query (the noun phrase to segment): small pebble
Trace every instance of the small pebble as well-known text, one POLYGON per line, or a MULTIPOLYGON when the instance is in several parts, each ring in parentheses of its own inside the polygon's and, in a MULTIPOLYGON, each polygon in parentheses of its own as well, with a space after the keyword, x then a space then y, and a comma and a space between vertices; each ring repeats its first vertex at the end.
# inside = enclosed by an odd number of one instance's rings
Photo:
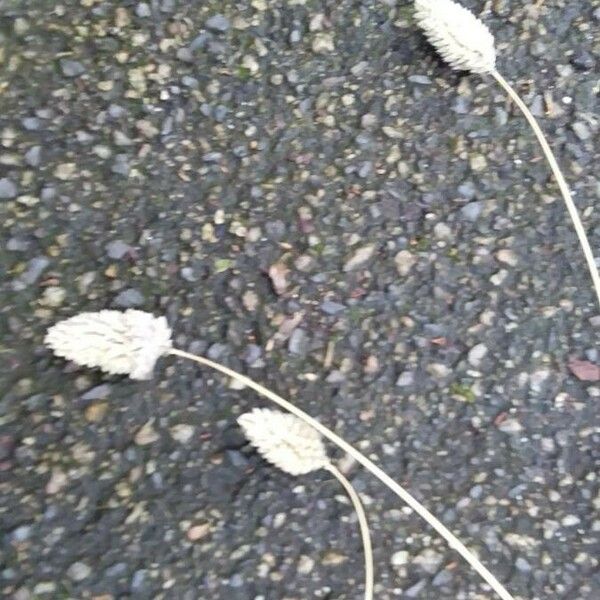
POLYGON ((473 171, 478 172, 484 171, 487 167, 487 161, 484 155, 475 155, 470 158, 470 166, 473 171))
POLYGON ((16 197, 18 193, 16 185, 10 180, 6 178, 2 178, 0 181, 0 199, 12 199, 16 197))
POLYGON ((332 35, 328 33, 318 33, 313 40, 312 44, 312 48, 315 53, 320 54, 327 54, 335 51, 335 45, 334 40, 332 35))
POLYGON ((192 426, 187 424, 179 424, 170 428, 169 431, 172 438, 176 441, 182 444, 188 444, 193 437, 196 429, 192 426))
POLYGON ((473 222, 477 221, 482 213, 484 205, 482 201, 473 201, 475 202, 470 202, 462 207, 460 212, 463 217, 467 220, 473 222))
POLYGON ((64 58, 60 60, 60 64, 62 72, 67 77, 74 78, 79 76, 85 73, 85 68, 80 62, 73 60, 64 58))
POLYGON ((574 123, 573 123, 572 127, 574 132, 581 141, 586 141, 590 139, 593 135, 589 128, 585 123, 579 121, 574 123))
POLYGON ((153 420, 149 420, 135 435, 134 440, 137 445, 142 446, 149 445, 159 440, 160 436, 158 432, 154 429, 153 424, 153 420))
POLYGON ((61 180, 66 181, 72 179, 75 173, 77 168, 75 163, 60 163, 56 168, 54 172, 55 177, 61 180))
POLYGON ((351 271, 359 268, 363 266, 373 255, 375 251, 376 247, 372 245, 362 247, 355 251, 353 255, 346 261, 343 268, 345 272, 351 271))
POLYGON ((95 386, 83 394, 82 400, 86 401, 97 400, 103 400, 109 397, 111 393, 112 387, 110 384, 105 383, 95 386))
POLYGON ((402 276, 407 276, 410 272, 413 267, 417 262, 417 257, 411 252, 406 250, 402 250, 395 255, 394 261, 399 274, 402 276))
POLYGON ((391 557, 391 564, 395 567, 399 567, 405 565, 409 562, 409 554, 406 550, 402 550, 394 553, 391 557))
POLYGON ((485 344, 481 343, 482 344, 478 344, 471 349, 468 354, 468 361, 473 367, 478 368, 480 367, 482 362, 488 351, 488 349, 485 344))
POLYGON ((67 293, 65 289, 61 287, 55 286, 50 286, 45 289, 40 300, 40 304, 50 307, 56 308, 62 305, 66 297, 67 293))
POLYGON ((410 371, 402 372, 396 381, 396 386, 401 387, 406 387, 410 386, 414 384, 415 378, 414 373, 410 371))
POLYGON ((504 433, 513 435, 521 433, 523 431, 523 427, 521 423, 517 419, 513 418, 507 418, 498 425, 498 429, 504 433))
POLYGON ((128 289, 119 293, 116 297, 114 301, 115 306, 122 308, 130 308, 137 307, 143 305, 145 301, 144 297, 138 290, 132 289, 128 289))
POLYGON ((130 245, 121 240, 115 240, 106 244, 106 253, 108 257, 114 260, 120 260, 130 252, 131 252, 132 248, 130 245))
POLYGON ((297 570, 298 573, 302 575, 307 575, 312 572, 315 564, 315 562, 313 558, 307 555, 302 555, 299 560, 297 570))
POLYGON ((442 554, 432 549, 425 549, 415 557, 413 562, 426 572, 431 575, 437 572, 443 561, 444 557, 442 554))
POLYGON ((25 155, 25 162, 30 166, 34 168, 40 166, 41 156, 41 146, 34 146, 28 150, 25 155))
POLYGON ((206 27, 210 30, 220 33, 224 33, 228 31, 230 27, 230 22, 225 16, 221 14, 217 14, 209 18, 206 22, 206 27))
POLYGON ((576 515, 571 515, 573 514, 565 516, 562 520, 562 525, 565 527, 573 527, 580 524, 582 520, 576 515))
POLYGON ((518 262, 518 258, 514 252, 508 249, 501 249, 496 254, 496 258, 501 262, 509 265, 513 267, 517 266, 518 262))
POLYGON ((206 523, 195 525, 189 528, 186 534, 188 539, 193 542, 199 541, 205 538, 210 533, 211 529, 210 524, 206 523))
POLYGON ((109 408, 109 404, 105 402, 97 402, 92 404, 85 409, 85 417, 88 422, 95 423, 101 422, 104 418, 109 408))
POLYGON ((143 18, 147 18, 151 16, 152 14, 150 6, 145 2, 141 2, 139 3, 138 3, 135 9, 135 13, 138 17, 143 18))
POLYGON ((290 353, 301 356, 305 355, 308 350, 308 346, 309 342, 307 332, 300 328, 296 328, 293 332, 289 338, 288 347, 290 353))

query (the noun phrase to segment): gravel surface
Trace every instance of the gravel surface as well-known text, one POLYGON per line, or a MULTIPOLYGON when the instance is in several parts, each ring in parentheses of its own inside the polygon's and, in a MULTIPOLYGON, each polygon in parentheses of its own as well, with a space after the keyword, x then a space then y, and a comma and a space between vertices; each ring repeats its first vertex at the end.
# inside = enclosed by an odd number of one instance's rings
MULTIPOLYGON (((382 0, 0 0, 0 501, 2 560, 0 595, 17 600, 150 598, 251 600, 360 599, 362 592, 362 556, 356 520, 339 484, 325 473, 293 479, 264 463, 246 444, 234 420, 259 400, 215 374, 172 359, 161 361, 154 380, 142 383, 104 376, 52 358, 41 342, 48 325, 84 310, 136 307, 169 317, 178 346, 220 360, 289 397, 371 455, 459 535, 519 599, 597 600, 600 596, 599 398, 600 319, 585 264, 556 187, 526 124, 490 78, 457 74, 442 64, 412 23, 410 2, 382 0)), ((599 118, 600 10, 594 0, 463 2, 481 12, 498 39, 500 68, 540 117, 565 170, 596 252, 600 247, 599 118)), ((369 475, 333 451, 367 504, 374 539, 378 599, 478 600, 491 597, 475 574, 427 527, 369 475)))

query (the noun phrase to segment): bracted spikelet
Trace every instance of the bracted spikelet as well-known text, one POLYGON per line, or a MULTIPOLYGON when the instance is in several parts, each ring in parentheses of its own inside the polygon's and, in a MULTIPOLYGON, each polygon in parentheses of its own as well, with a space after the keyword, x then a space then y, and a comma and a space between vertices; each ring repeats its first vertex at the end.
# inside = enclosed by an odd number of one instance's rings
POLYGON ((255 408, 250 412, 242 414, 238 419, 239 424, 250 442, 264 458, 282 470, 294 476, 302 475, 323 468, 330 463, 321 436, 309 425, 294 415, 281 412, 276 410, 255 408))
POLYGON ((494 38, 487 26, 470 11, 452 0, 415 0, 416 18, 418 25, 423 29, 428 40, 434 46, 444 59, 453 69, 470 71, 476 73, 489 73, 495 70, 496 56, 494 38))
POLYGON ((131 309, 126 311, 104 310, 97 312, 85 312, 57 323, 49 329, 44 341, 56 355, 73 361, 79 365, 99 368, 108 373, 129 375, 133 379, 147 379, 151 377, 154 366, 158 359, 172 349, 171 332, 165 317, 155 317, 149 313, 131 309))

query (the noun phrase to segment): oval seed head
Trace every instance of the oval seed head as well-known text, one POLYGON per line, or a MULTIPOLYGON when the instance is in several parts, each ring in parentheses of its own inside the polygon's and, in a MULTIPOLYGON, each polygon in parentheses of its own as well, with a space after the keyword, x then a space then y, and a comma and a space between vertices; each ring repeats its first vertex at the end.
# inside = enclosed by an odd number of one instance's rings
POLYGON ((56 355, 65 358, 83 366, 99 368, 110 374, 125 374, 134 379, 150 379, 156 361, 172 348, 171 332, 165 317, 156 317, 146 312, 130 309, 124 312, 113 310, 104 310, 97 312, 85 312, 62 321, 49 328, 44 341, 56 355))
POLYGON ((470 71, 476 73, 488 73, 495 70, 496 55, 494 37, 486 25, 467 9, 452 0, 415 0, 416 18, 418 25, 423 29, 428 40, 434 46, 444 59, 453 69, 470 71))
POLYGON ((325 447, 319 433, 295 415, 274 410, 256 408, 251 411, 243 414, 238 418, 238 422, 250 442, 265 459, 287 473, 296 476, 308 473, 325 467, 329 462, 325 447))

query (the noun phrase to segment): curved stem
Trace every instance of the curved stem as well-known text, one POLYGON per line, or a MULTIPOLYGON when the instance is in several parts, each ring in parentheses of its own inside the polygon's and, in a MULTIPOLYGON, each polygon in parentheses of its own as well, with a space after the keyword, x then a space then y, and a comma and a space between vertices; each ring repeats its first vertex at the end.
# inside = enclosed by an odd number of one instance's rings
POLYGON ((600 277, 589 242, 570 191, 556 159, 542 130, 531 112, 518 94, 499 72, 493 70, 491 74, 521 110, 535 134, 540 144, 560 189, 561 193, 575 229, 589 269, 600 307, 600 277))
POLYGON ((349 481, 333 464, 329 464, 324 468, 334 475, 344 488, 351 500, 358 517, 364 552, 365 566, 365 589, 364 600, 373 600, 374 574, 373 557, 370 533, 366 516, 362 503, 355 489, 349 481))
POLYGON ((177 356, 191 360, 220 372, 230 377, 252 389, 260 395, 272 401, 279 406, 303 420, 331 442, 351 456, 399 497, 434 529, 441 537, 445 539, 451 548, 457 551, 470 566, 486 581, 502 600, 515 600, 495 577, 467 547, 427 509, 402 487, 373 462, 347 442, 321 423, 288 401, 261 385, 229 368, 208 359, 177 349, 171 349, 168 354, 177 356))

